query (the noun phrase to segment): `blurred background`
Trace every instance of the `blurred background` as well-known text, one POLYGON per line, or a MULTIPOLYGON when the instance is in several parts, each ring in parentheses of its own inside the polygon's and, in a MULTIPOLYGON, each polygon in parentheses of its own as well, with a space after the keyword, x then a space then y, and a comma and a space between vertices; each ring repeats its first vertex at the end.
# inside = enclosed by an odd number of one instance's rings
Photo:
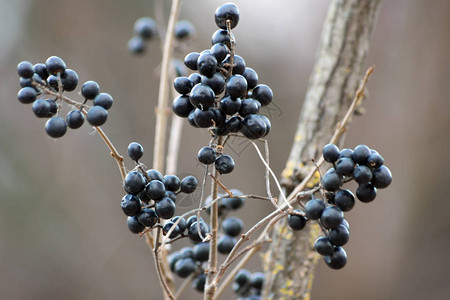
MULTIPOLYGON (((143 16, 155 17, 153 1, 89 0, 0 0, 0 68, 1 72, 0 93, 0 299, 160 299, 162 295, 149 250, 144 240, 129 232, 119 204, 124 193, 119 172, 107 149, 95 132, 87 125, 57 140, 49 138, 44 131, 45 120, 35 118, 30 106, 20 104, 16 97, 19 87, 16 67, 19 61, 44 62, 50 55, 58 55, 80 76, 80 85, 87 80, 97 80, 103 92, 112 94, 115 101, 104 129, 123 155, 129 142, 138 141, 145 147, 143 162, 151 167, 159 66, 161 55, 158 41, 152 41, 145 56, 136 57, 127 52, 127 42, 132 37, 134 20, 143 16)), ((376 64, 376 70, 368 85, 369 97, 364 105, 368 114, 354 118, 344 145, 352 148, 362 143, 379 150, 394 175, 394 182, 370 204, 359 203, 347 216, 351 227, 351 240, 345 247, 350 260, 342 271, 334 271, 319 263, 313 289, 313 299, 449 299, 450 254, 450 183, 448 178, 450 142, 450 1, 395 0, 384 1, 365 66, 376 64)), ((272 122, 272 133, 268 136, 271 152, 271 164, 276 174, 280 174, 289 153, 329 1, 285 1, 248 0, 236 2, 241 12, 241 20, 234 32, 237 39, 237 51, 258 74, 261 82, 272 87, 276 99, 267 112, 272 122)), ((264 194, 264 168, 253 150, 247 145, 235 142, 229 150, 237 163, 235 171, 224 178, 224 183, 247 193, 264 194)), ((213 18, 214 10, 224 1, 185 0, 180 18, 191 20, 197 28, 197 38, 177 56, 183 58, 189 51, 200 51, 210 47, 210 37, 216 29, 213 18)), ((186 124, 183 134, 179 174, 191 173, 200 179, 203 169, 196 162, 196 152, 209 141, 207 133, 186 124)), ((237 212, 248 228, 272 209, 269 204, 248 201, 243 210, 237 212)), ((196 205, 189 199, 178 204, 180 213, 196 205)), ((190 289, 182 299, 199 299, 201 295, 190 289)), ((260 271, 257 258, 248 265, 250 271, 260 271)), ((175 250, 190 243, 184 241, 175 245, 175 250)), ((75 91, 70 97, 82 100, 75 91)), ((166 18, 170 1, 165 1, 166 18)), ((132 168, 133 162, 126 160, 127 167, 132 168)), ((233 297, 230 291, 224 299, 233 297)))

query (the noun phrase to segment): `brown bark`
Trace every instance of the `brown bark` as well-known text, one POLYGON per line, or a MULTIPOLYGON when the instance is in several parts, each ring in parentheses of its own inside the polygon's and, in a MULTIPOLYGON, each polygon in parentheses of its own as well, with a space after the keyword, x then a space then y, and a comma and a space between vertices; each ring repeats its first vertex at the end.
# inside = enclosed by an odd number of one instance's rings
MULTIPOLYGON (((299 183, 307 172, 313 167, 312 162, 313 158, 317 159, 323 146, 330 140, 337 123, 345 113, 351 102, 362 76, 363 64, 368 51, 370 38, 382 0, 334 0, 331 4, 325 21, 313 71, 311 76, 307 93, 300 117, 295 138, 286 167, 282 174, 282 182, 287 194, 299 183)), ((285 221, 278 223, 273 232, 273 241, 265 256, 265 263, 266 281, 263 299, 309 299, 315 266, 320 257, 314 251, 312 245, 319 233, 315 226, 308 226, 300 232, 293 232, 287 229, 285 221)))

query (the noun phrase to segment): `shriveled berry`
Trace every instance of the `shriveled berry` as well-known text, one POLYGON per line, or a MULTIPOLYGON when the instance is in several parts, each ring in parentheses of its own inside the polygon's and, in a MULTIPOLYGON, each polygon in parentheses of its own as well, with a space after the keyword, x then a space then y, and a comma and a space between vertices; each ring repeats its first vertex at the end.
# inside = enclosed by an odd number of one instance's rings
POLYGON ((45 126, 45 130, 48 135, 53 138, 57 138, 61 137, 65 134, 67 130, 67 126, 66 122, 63 118, 59 117, 53 117, 46 122, 45 126))
POLYGON ((234 169, 235 165, 234 161, 232 157, 228 155, 220 155, 215 161, 215 167, 217 171, 221 174, 226 174, 231 173, 234 169))
POLYGON ((148 208, 143 208, 138 215, 138 221, 145 226, 151 228, 158 222, 158 217, 154 209, 148 208))
POLYGON ((192 176, 186 176, 181 182, 180 184, 181 192, 189 194, 189 193, 193 193, 196 189, 198 185, 198 182, 196 177, 192 176))

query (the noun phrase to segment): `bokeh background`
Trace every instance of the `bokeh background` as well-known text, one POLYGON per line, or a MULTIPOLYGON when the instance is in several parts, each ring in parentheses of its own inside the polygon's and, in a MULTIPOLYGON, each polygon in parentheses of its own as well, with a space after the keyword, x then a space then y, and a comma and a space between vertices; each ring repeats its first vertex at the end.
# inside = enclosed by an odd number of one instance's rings
MULTIPOLYGON (((145 148, 144 162, 151 167, 159 66, 161 54, 158 42, 152 42, 146 56, 134 57, 127 52, 126 46, 135 20, 143 16, 154 16, 153 1, 89 0, 0 0, 0 71, 0 292, 0 299, 161 299, 161 294, 149 249, 143 240, 129 232, 119 205, 123 192, 119 173, 104 144, 88 125, 57 140, 47 137, 44 131, 45 120, 35 118, 30 107, 20 104, 15 97, 19 89, 16 66, 19 61, 44 62, 50 55, 58 55, 80 75, 80 83, 95 79, 104 91, 113 95, 115 101, 104 129, 122 154, 131 141, 139 141, 145 148)), ((450 1, 391 0, 384 1, 365 65, 376 64, 376 70, 369 83, 369 97, 364 105, 368 114, 354 119, 344 145, 350 147, 363 143, 380 151, 395 176, 390 188, 382 190, 374 203, 360 204, 347 215, 351 226, 351 239, 346 248, 350 260, 342 271, 329 270, 322 261, 318 267, 313 292, 313 299, 449 299, 450 254, 450 181, 448 176, 450 147, 450 1)), ((276 96, 269 112, 273 127, 270 135, 271 163, 275 173, 280 174, 288 155, 329 1, 285 1, 249 0, 236 2, 241 10, 241 21, 235 31, 238 53, 259 73, 260 81, 271 86, 276 96)), ((230 150, 238 163, 235 171, 224 179, 226 185, 256 194, 264 194, 263 167, 253 150, 236 142, 230 150)), ((191 20, 197 27, 197 38, 178 55, 181 59, 187 52, 209 48, 211 34, 216 30, 213 18, 214 9, 224 1, 185 0, 180 18, 191 20)), ((201 178, 203 169, 195 161, 197 150, 208 142, 206 132, 184 126, 179 174, 191 173, 201 178)), ((270 210, 270 205, 259 202, 248 202, 245 208, 237 213, 249 227, 270 210)), ((188 197, 179 204, 182 212, 194 206, 188 197)), ((190 290, 182 299, 200 299, 199 293, 190 290)), ((247 266, 252 271, 260 270, 257 258, 247 266)), ((164 1, 167 18, 169 1, 164 1)), ((175 249, 190 244, 182 242, 175 249)), ((71 97, 81 99, 74 91, 71 97)))

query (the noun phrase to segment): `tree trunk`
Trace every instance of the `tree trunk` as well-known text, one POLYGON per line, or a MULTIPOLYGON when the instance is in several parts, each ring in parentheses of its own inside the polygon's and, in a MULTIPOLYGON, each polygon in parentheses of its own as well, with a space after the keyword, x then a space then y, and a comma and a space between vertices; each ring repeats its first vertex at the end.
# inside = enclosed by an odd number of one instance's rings
MULTIPOLYGON (((281 180, 287 195, 299 183, 307 172, 313 167, 312 160, 318 158, 324 145, 330 140, 337 123, 343 116, 348 108, 355 93, 363 73, 363 63, 368 51, 370 38, 381 4, 381 0, 332 0, 324 25, 314 68, 310 80, 308 89, 299 120, 294 142, 281 180)), ((265 264, 266 281, 263 299, 309 299, 316 264, 320 258, 313 249, 313 243, 320 233, 317 225, 308 225, 303 231, 295 232, 286 228, 286 221, 280 221, 274 229, 271 246, 265 256, 265 264)))

